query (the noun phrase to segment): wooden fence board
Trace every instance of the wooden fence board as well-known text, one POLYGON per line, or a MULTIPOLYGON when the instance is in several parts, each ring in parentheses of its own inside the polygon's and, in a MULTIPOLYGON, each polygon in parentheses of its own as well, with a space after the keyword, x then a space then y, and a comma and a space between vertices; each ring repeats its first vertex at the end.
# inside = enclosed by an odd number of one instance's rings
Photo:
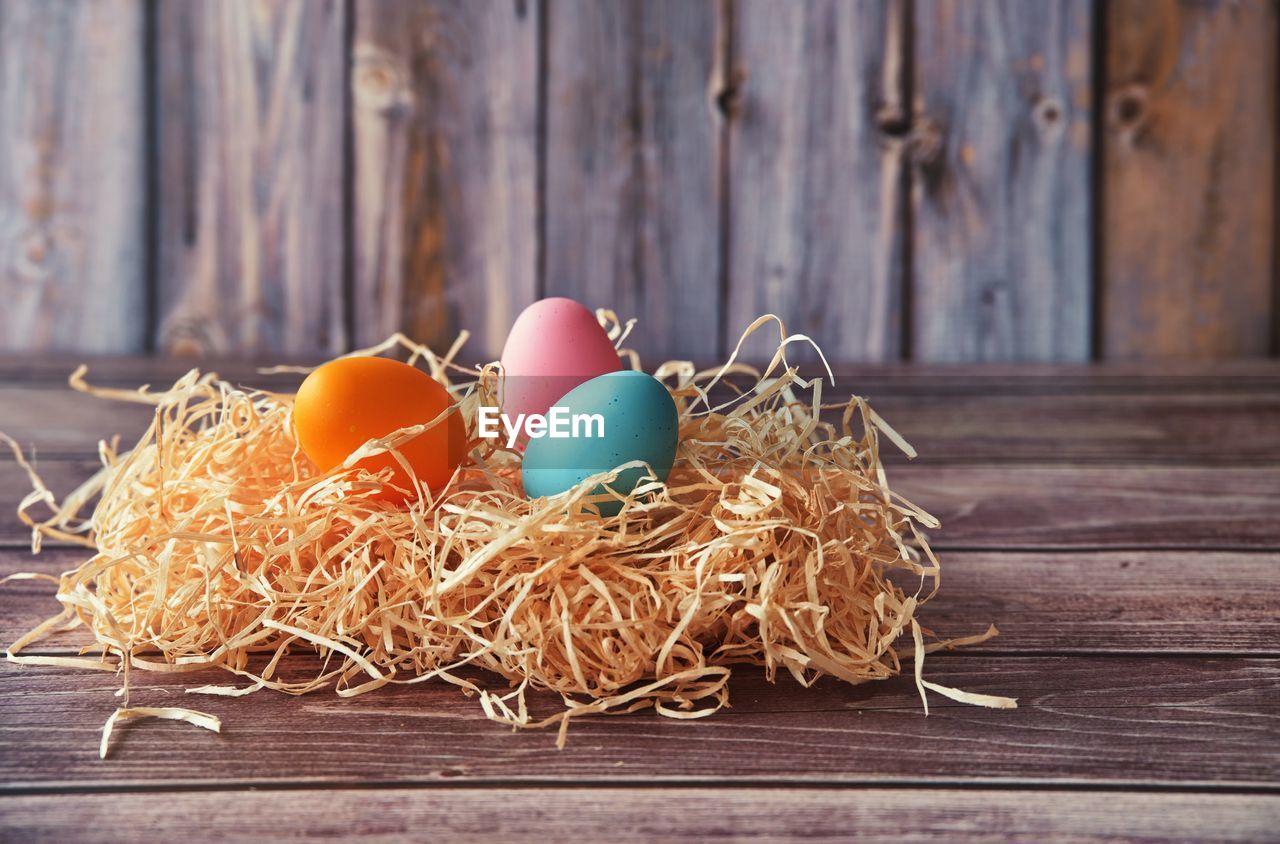
POLYGON ((465 350, 474 359, 495 359, 518 312, 536 298, 536 220, 539 3, 526 0, 497 3, 358 0, 355 6, 355 38, 352 74, 354 162, 353 205, 354 293, 352 303, 357 345, 371 345, 400 329, 443 352, 464 327, 474 335, 465 350))
POLYGON ((720 289, 718 152, 720 123, 709 94, 720 60, 716 4, 664 0, 600 4, 586 0, 556 0, 548 5, 545 171, 545 294, 575 298, 591 307, 611 307, 622 317, 640 319, 630 346, 649 358, 712 356, 718 351, 720 289))
MULTIPOLYGON (((781 315, 789 331, 808 334, 817 340, 828 358, 836 360, 887 360, 897 358, 900 344, 903 183, 901 139, 884 134, 880 127, 902 120, 901 64, 904 45, 902 3, 819 1, 784 5, 763 0, 745 0, 734 5, 731 81, 740 87, 729 125, 729 243, 726 340, 730 350, 748 324, 762 313, 781 315)), ((762 338, 749 346, 755 357, 767 357, 774 349, 762 338)), ((797 346, 790 347, 797 359, 813 356, 797 346)))
POLYGON ((0 347, 225 354, 328 354, 402 330, 439 347, 467 327, 472 358, 493 358, 517 310, 541 294, 567 294, 641 319, 634 343, 647 358, 715 356, 758 314, 774 311, 843 360, 1081 360, 1089 355, 1091 330, 1105 357, 1223 357, 1275 353, 1275 294, 1278 7, 1267 0, 1117 0, 1094 17, 1089 0, 1028 4, 1012 0, 771 3, 767 0, 594 4, 571 0, 493 2, 344 0, 156 4, 151 27, 143 0, 83 4, 10 0, 0 16, 0 125, 5 141, 0 163, 0 347), (1102 148, 1094 150, 1093 68, 1098 70, 1102 148))
POLYGON ((1085 0, 1027 3, 1020 0, 921 0, 916 7, 914 55, 916 92, 912 152, 913 253, 911 355, 919 360, 1083 360, 1089 356, 1091 298, 1090 178, 1093 116, 1090 69, 1091 3, 1085 0))
MULTIPOLYGON (((1054 552, 953 551, 942 555, 943 585, 937 599, 925 605, 920 614, 921 623, 946 638, 977 634, 994 622, 1002 634, 980 646, 985 653, 1245 653, 1270 656, 1280 653, 1280 621, 1274 609, 1280 604, 1280 553, 1201 551, 1070 551, 1054 552)), ((0 595, 6 611, 0 618, 0 640, 6 643, 59 610, 51 583, 22 581, 6 585, 0 595)), ((0 550, 0 573, 28 570, 56 573, 73 568, 88 556, 83 549, 52 549, 36 558, 25 552, 0 550)), ((40 644, 41 651, 66 652, 91 641, 81 633, 40 644)))
POLYGON ((347 343, 343 312, 344 236, 345 5, 333 0, 268 3, 229 0, 217 3, 156 3, 158 190, 159 349, 173 354, 315 354, 345 350, 347 343))
POLYGON ((1106 4, 1106 116, 1101 213, 1103 294, 1102 351, 1106 357, 1225 357, 1266 354, 1271 349, 1276 150, 1277 146, 1277 4, 1263 0, 1232 2, 1122 0, 1106 4))
POLYGON ((201 833, 217 840, 249 841, 289 834, 305 840, 339 839, 360 833, 385 842, 420 842, 425 831, 459 844, 510 838, 513 828, 535 840, 594 840, 605 834, 617 844, 663 840, 696 840, 846 842, 852 830, 861 841, 942 842, 976 836, 997 840, 1193 840, 1243 842, 1266 840, 1280 823, 1280 797, 1267 795, 1065 792, 1056 790, 932 789, 926 793, 909 789, 736 788, 683 786, 672 788, 633 788, 620 800, 616 789, 605 787, 516 788, 298 789, 288 793, 242 792, 234 797, 234 811, 227 811, 228 796, 222 792, 78 794, 73 801, 58 795, 29 795, 0 798, 0 823, 19 840, 115 841, 123 829, 145 840, 191 840, 192 818, 201 818, 201 833))
POLYGON ((99 353, 142 352, 149 329, 146 285, 144 67, 144 21, 142 0, 110 0, 98 3, 39 0, 8 0, 0 8, 0 350, 75 349, 99 353))

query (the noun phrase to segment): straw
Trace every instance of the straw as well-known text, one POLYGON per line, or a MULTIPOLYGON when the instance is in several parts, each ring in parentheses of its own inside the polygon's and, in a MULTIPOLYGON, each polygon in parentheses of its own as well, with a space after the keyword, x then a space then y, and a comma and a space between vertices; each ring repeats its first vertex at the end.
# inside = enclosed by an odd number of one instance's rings
MULTIPOLYGON (((242 389, 194 369, 160 392, 107 390, 88 385, 79 369, 71 385, 92 395, 154 404, 154 420, 134 448, 122 453, 103 447, 103 470, 59 503, 9 439, 35 490, 19 509, 38 550, 42 537, 86 541, 96 553, 60 578, 57 597, 66 611, 10 647, 9 659, 22 660, 21 649, 60 625, 75 620, 91 631, 104 655, 122 658, 132 670, 175 671, 220 667, 249 685, 203 685, 189 692, 244 697, 266 688, 297 695, 330 687, 349 697, 387 685, 440 678, 476 693, 488 718, 518 727, 558 726, 561 746, 570 719, 590 713, 652 708, 673 718, 703 717, 727 705, 733 665, 761 665, 770 681, 782 670, 806 687, 827 674, 854 684, 898 675, 904 656, 916 656, 918 685, 978 706, 1012 706, 1009 699, 967 694, 925 682, 919 674, 925 651, 916 613, 936 591, 940 567, 920 529, 938 522, 891 491, 880 459, 880 434, 910 449, 861 398, 823 406, 821 381, 804 381, 786 361, 786 345, 808 339, 787 335, 776 318, 761 318, 747 332, 777 324, 779 351, 763 372, 735 363, 701 372, 688 362, 666 362, 654 370, 673 393, 680 416, 680 448, 668 482, 643 482, 630 496, 589 494, 631 463, 550 499, 528 500, 520 487, 519 455, 479 439, 447 488, 403 508, 372 498, 389 480, 353 465, 361 456, 395 449, 440 418, 365 444, 343 466, 321 473, 300 450, 291 429, 291 396, 242 389), (315 678, 285 681, 275 674, 281 662, 308 651, 326 658, 315 678), (530 716, 526 696, 540 689, 560 694, 565 708, 548 718, 530 716), (495 675, 495 689, 453 674, 464 665, 495 675), (618 516, 602 518, 594 506, 605 498, 623 500, 618 516), (919 584, 910 595, 895 580, 919 584), (908 630, 915 647, 897 645, 908 630)), ((442 357, 398 334, 368 353, 401 349, 452 392, 471 431, 479 403, 494 403, 501 374, 496 364, 472 370, 453 363, 459 342, 442 357)), ((135 717, 180 718, 216 730, 217 720, 189 710, 124 708, 104 728, 103 753, 115 720, 135 717)), ((619 343, 629 329, 605 312, 602 317, 619 343)))

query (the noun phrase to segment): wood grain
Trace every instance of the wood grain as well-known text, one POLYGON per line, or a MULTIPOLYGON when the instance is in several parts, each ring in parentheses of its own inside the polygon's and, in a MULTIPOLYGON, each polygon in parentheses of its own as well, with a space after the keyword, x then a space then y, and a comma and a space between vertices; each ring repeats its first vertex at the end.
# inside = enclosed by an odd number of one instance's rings
POLYGON ((1231 357, 1270 352, 1275 204, 1277 47, 1277 5, 1273 2, 1200 2, 1123 0, 1107 4, 1106 102, 1101 218, 1103 287, 1102 352, 1109 357, 1231 357))
MULTIPOLYGON (((839 392, 854 392, 871 397, 906 394, 955 395, 1022 395, 1168 393, 1211 395, 1226 393, 1255 393, 1280 389, 1280 361, 1258 358, 1211 361, 1177 360, 1153 361, 1107 361, 1071 364, 1010 362, 974 364, 830 362, 839 392)), ((265 376, 257 367, 282 363, 315 366, 325 358, 301 356, 257 361, 223 357, 187 358, 45 354, 35 357, 0 353, 0 384, 64 386, 79 363, 87 364, 90 382, 120 386, 170 383, 196 365, 203 371, 215 371, 235 383, 284 389, 297 386, 302 376, 283 374, 265 376)), ((798 364, 803 377, 823 376, 824 372, 819 363, 798 364)), ((713 368, 724 361, 710 358, 696 362, 700 368, 713 368)), ((481 359, 462 356, 460 360, 479 363, 481 359)), ((755 360, 754 364, 761 368, 767 361, 755 360)))
POLYGON ((357 0, 352 74, 354 165, 353 194, 354 279, 353 316, 357 345, 371 345, 400 330, 443 351, 464 327, 474 334, 466 353, 478 359, 496 359, 515 315, 537 297, 537 198, 538 43, 541 5, 535 2, 419 2, 415 0, 357 0))
POLYGON ((888 476, 892 489, 940 519, 943 528, 929 532, 931 544, 938 550, 973 549, 1199 548, 1280 550, 1280 523, 1273 514, 1280 511, 1280 472, 1274 467, 1210 467, 1147 465, 907 465, 890 468, 888 476))
POLYGON ((145 269, 145 125, 143 121, 143 3, 139 0, 112 0, 88 4, 59 0, 5 0, 0 12, 0 227, 0 350, 29 351, 68 349, 97 353, 142 352, 149 329, 145 269))
MULTIPOLYGON (((840 360, 889 360, 899 356, 904 189, 901 139, 880 130, 902 120, 903 5, 899 3, 831 1, 782 4, 759 0, 745 0, 734 5, 731 80, 738 88, 729 125, 728 189, 730 205, 726 341, 731 350, 741 333, 759 314, 781 315, 789 330, 816 338, 828 358, 840 360)), ((753 357, 769 357, 774 347, 762 336, 747 347, 753 357)), ((793 345, 796 359, 813 356, 793 345)))
MULTIPOLYGON (((1056 552, 953 551, 942 554, 943 583, 937 599, 924 606, 920 622, 944 637, 959 637, 981 632, 994 622, 1002 634, 981 646, 982 653, 1150 653, 1231 653, 1273 655, 1280 653, 1280 619, 1274 609, 1280 605, 1280 552, 1173 551, 1070 551, 1056 552)), ((52 585, 34 580, 7 584, 0 596, 5 611, 0 620, 0 641, 9 642, 58 610, 52 585)), ((0 575, 29 569, 54 574, 74 567, 89 556, 83 549, 56 549, 35 557, 24 551, 0 551, 0 575)), ((74 636, 40 645, 44 652, 70 652, 91 640, 74 636)), ((903 580, 900 585, 911 591, 916 585, 903 580)))
MULTIPOLYGON (((134 444, 146 430, 154 416, 154 408, 138 404, 106 401, 64 389, 26 389, 0 386, 0 430, 12 437, 30 455, 92 457, 98 453, 98 442, 120 436, 122 447, 126 448, 134 444)), ((13 460, 7 447, 0 454, 0 462, 13 460)))
MULTIPOLYGON (((1174 549, 1199 548, 1280 550, 1280 522, 1273 517, 1280 508, 1280 473, 1273 467, 1211 467, 1143 465, 1076 466, 1066 465, 918 465, 895 465, 888 473, 892 489, 942 520, 942 529, 929 532, 932 546, 940 552, 965 549, 1023 549, 1027 550, 1115 548, 1174 549)), ((13 461, 0 461, 0 546, 23 547, 29 543, 29 530, 17 519, 16 506, 29 488, 26 476, 13 461)), ((39 459, 37 467, 49 488, 61 497, 96 471, 97 461, 39 459)))
POLYGON ((641 0, 604 4, 583 0, 555 0, 548 5, 548 42, 546 88, 545 294, 572 297, 592 307, 609 307, 623 317, 640 319, 631 346, 650 359, 705 357, 719 352, 720 291, 718 150, 721 124, 712 99, 721 61, 716 4, 641 0))
MULTIPOLYGON (((944 515, 938 545, 978 542, 1011 550, 945 551, 943 592, 923 608, 922 620, 942 635, 966 635, 994 620, 1002 635, 976 649, 931 655, 924 670, 937 683, 1020 698, 1018 711, 985 711, 933 696, 925 719, 910 676, 854 687, 828 679, 804 690, 787 679, 771 685, 756 668, 735 669, 729 710, 693 725, 644 714, 576 722, 566 751, 555 751, 551 733, 513 733, 484 719, 477 704, 444 683, 388 688, 349 701, 324 693, 298 699, 267 693, 239 701, 189 696, 183 688, 227 679, 216 672, 177 677, 134 673, 131 701, 139 705, 187 705, 218 714, 225 724, 221 736, 170 723, 135 723, 120 729, 107 762, 95 759, 100 724, 117 704, 118 676, 101 673, 0 665, 15 693, 0 698, 0 813, 5 830, 36 831, 53 822, 46 799, 73 805, 84 823, 114 839, 127 810, 134 830, 155 830, 158 837, 211 806, 204 799, 234 800, 238 812, 215 812, 222 837, 260 838, 263 829, 356 830, 393 839, 434 811, 475 812, 458 830, 575 833, 617 823, 641 837, 783 831, 823 836, 856 828, 872 837, 943 839, 974 829, 1037 839, 1091 832, 1125 838, 1194 835, 1209 829, 1221 840, 1263 838, 1278 814, 1271 791, 1280 761, 1280 621, 1273 511, 1279 491, 1272 466, 1212 465, 1277 453, 1268 434, 1277 412, 1268 369, 1245 368, 1241 390, 1213 371, 1172 370, 1153 383, 1137 369, 1078 370, 1059 380, 1040 370, 848 370, 850 381, 883 391, 876 406, 904 432, 957 462, 889 468, 894 486, 944 515), (289 789, 290 799, 258 803, 257 788, 289 789), (1149 802, 1163 796, 1197 808, 1193 816, 1149 802), (1160 548, 1164 550, 1090 550, 1095 544, 1160 548), (725 812, 745 792, 752 807, 725 812), (1270 551, 1223 551, 1228 542, 1270 551), (1040 809, 1045 785, 1062 786, 1040 809), (67 802, 65 790, 88 791, 67 802)), ((0 388, 0 428, 18 418, 39 440, 85 441, 84 420, 105 429, 123 407, 96 401, 38 380, 0 388)), ((0 588, 0 641, 7 643, 58 608, 49 583, 17 580, 0 588)), ((0 549, 0 574, 26 568, 53 573, 76 565, 85 550, 52 549, 40 557, 0 549)), ((87 460, 40 462, 62 490, 91 469, 87 460)), ((89 641, 82 629, 37 644, 34 653, 72 654, 89 641)), ((321 669, 318 657, 299 652, 281 670, 303 677, 321 669)), ((0 463, 0 491, 21 489, 20 473, 0 463)), ((556 711, 558 701, 535 695, 534 713, 556 711)), ((132 377, 161 375, 159 364, 132 377)))
POLYGON ((1058 553, 1030 552, 949 552, 943 560, 945 579, 938 600, 926 607, 922 622, 943 637, 964 636, 986 622, 996 623, 1002 634, 982 647, 993 652, 1147 653, 1276 653, 1280 626, 1275 610, 1280 604, 1280 556, 1273 552, 1169 551, 1092 551, 1071 550, 1058 553))
POLYGON ((343 220, 345 27, 344 4, 332 0, 255 3, 248 0, 229 0, 213 4, 163 3, 156 5, 158 182, 159 349, 169 354, 325 354, 345 350, 343 284, 345 253, 343 220))
MULTIPOLYGON (((1250 465, 1280 463, 1280 391, 1196 396, 1178 393, 1096 395, 1068 393, 1058 395, 888 394, 876 399, 874 408, 918 450, 920 463, 1092 462, 1166 463, 1192 465, 1250 465)), ((119 434, 128 445, 144 432, 152 413, 144 406, 104 401, 61 389, 29 388, 0 385, 0 428, 26 447, 38 447, 46 457, 81 457, 95 455, 99 439, 119 434)), ((886 443, 885 461, 901 465, 906 459, 886 443)), ((823 398, 838 402, 841 393, 830 390, 823 398)))
POLYGON ((235 811, 226 811, 228 795, 211 792, 167 794, 80 794, 73 801, 57 795, 0 797, 0 822, 18 840, 113 841, 123 828, 146 840, 257 841, 268 831, 323 841, 359 835, 387 842, 421 841, 425 829, 452 842, 488 842, 518 833, 536 840, 593 840, 606 831, 611 842, 639 842, 659 840, 806 841, 847 841, 853 829, 859 841, 948 842, 957 840, 1059 840, 1120 841, 1189 839, 1222 842, 1264 841, 1280 822, 1280 797, 1270 795, 1113 793, 978 789, 901 789, 735 788, 629 788, 621 800, 616 788, 527 788, 299 789, 287 793, 245 792, 235 796, 235 811), (192 818, 202 818, 201 828, 193 838, 192 818))
MULTIPOLYGON (((775 309, 838 359, 1037 360, 1088 355, 1090 250, 1102 248, 1098 331, 1104 354, 1215 357, 1273 351, 1277 7, 1262 0, 1104 4, 1104 151, 1091 150, 1090 4, 939 0, 586 4, 580 0, 160 3, 0 1, 0 348, 80 348, 317 360, 400 327, 440 347, 462 326, 477 334, 464 358, 492 357, 517 309, 541 293, 565 293, 642 319, 636 344, 647 357, 717 357, 757 313, 775 309), (1102 154, 1102 245, 1089 240, 1090 156, 1102 154)), ((910 676, 854 687, 825 678, 808 689, 735 668, 731 708, 697 724, 643 714, 576 721, 561 752, 549 732, 513 733, 484 719, 477 702, 444 683, 386 687, 366 696, 205 698, 183 690, 227 675, 133 675, 132 704, 195 706, 223 717, 222 735, 157 721, 123 725, 105 762, 96 758, 100 724, 119 702, 117 675, 0 664, 0 839, 341 837, 487 839, 860 838, 904 840, 1270 839, 1280 821, 1280 578, 1280 363, 1155 366, 840 367, 836 397, 858 390, 923 453, 917 466, 891 458, 894 488, 940 515, 945 583, 921 619, 942 636, 970 634, 995 621, 1002 635, 980 647, 929 656, 925 676, 946 685, 1020 698, 1017 711, 982 710, 932 695, 926 719, 910 676)), ((90 473, 99 435, 137 436, 151 418, 147 408, 102 402, 64 390, 67 359, 0 356, 0 427, 32 447, 57 492, 90 473)), ((88 551, 55 547, 33 560, 12 511, 26 480, 6 454, 0 457, 0 572, 72 568, 88 551)), ((0 642, 7 643, 58 608, 51 583, 18 580, 0 587, 0 642)), ((172 359, 95 361, 100 383, 165 382, 185 366, 172 359)), ((299 380, 230 363, 232 380, 287 390, 299 380)), ((70 654, 89 642, 83 629, 37 644, 35 653, 70 654)), ((316 674, 320 658, 300 651, 284 662, 285 674, 316 674)), ((537 695, 534 714, 559 710, 560 701, 537 695)))
POLYGON ((1015 0, 922 0, 916 5, 914 50, 916 91, 912 152, 913 250, 911 356, 920 360, 1084 360, 1090 353, 1090 181, 1093 111, 1090 74, 1091 4, 1086 0, 1031 4, 1015 0))
MULTIPOLYGON (((1211 396, 1171 394, 1146 395, 974 396, 887 396, 876 402, 874 409, 918 449, 920 462, 1000 462, 1011 461, 1116 463, 1124 461, 1177 464, 1262 464, 1280 461, 1280 394, 1271 393, 1211 396)), ((900 463, 900 456, 889 450, 887 459, 900 463)))
MULTIPOLYGON (((732 708, 700 721, 677 721, 649 713, 580 719, 570 730, 567 748, 557 752, 552 731, 515 732, 486 720, 479 705, 446 683, 389 687, 352 699, 322 693, 300 698, 265 692, 241 700, 182 694, 182 688, 226 675, 188 675, 184 684, 167 675, 133 676, 133 705, 185 705, 220 716, 225 724, 220 735, 174 723, 136 723, 119 728, 109 760, 97 761, 100 724, 117 704, 118 679, 111 674, 3 665, 0 674, 25 692, 0 698, 0 791, 112 785, 118 788, 266 787, 284 785, 583 782, 641 785, 706 782, 869 785, 1088 783, 1113 786, 1193 784, 1259 788, 1271 784, 1280 756, 1277 663, 1200 660, 1071 660, 1039 658, 1009 662, 960 656, 936 658, 925 670, 939 683, 967 683, 972 691, 1004 692, 1006 667, 1037 685, 1017 710, 986 710, 935 699, 926 718, 909 676, 857 687, 834 686, 826 702, 815 707, 793 680, 769 686, 757 669, 743 672, 732 708), (952 673, 961 664, 983 672, 952 673)), ((534 712, 553 712, 561 703, 540 695, 531 705, 534 712)))

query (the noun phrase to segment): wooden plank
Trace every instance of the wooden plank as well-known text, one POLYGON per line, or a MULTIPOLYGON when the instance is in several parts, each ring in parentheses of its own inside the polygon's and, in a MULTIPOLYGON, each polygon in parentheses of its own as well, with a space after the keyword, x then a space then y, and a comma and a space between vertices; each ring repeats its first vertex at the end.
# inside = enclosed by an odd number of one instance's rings
MULTIPOLYGON (((478 704, 447 683, 388 687, 353 699, 322 693, 301 698, 269 693, 234 699, 182 694, 183 687, 220 676, 134 675, 133 705, 190 705, 224 720, 220 736, 182 724, 148 722, 122 726, 113 739, 113 756, 105 763, 97 761, 100 724, 117 705, 118 678, 106 673, 3 665, 0 670, 8 686, 20 684, 24 694, 0 698, 0 790, 161 786, 174 788, 365 784, 608 782, 641 784, 685 782, 879 784, 1091 783, 1097 785, 1214 785, 1244 789, 1270 786, 1280 757, 1280 665, 1269 662, 1130 659, 1019 660, 942 656, 929 665, 928 674, 941 683, 967 682, 974 691, 1007 691, 1006 666, 1037 684, 1017 710, 986 710, 936 698, 926 718, 909 676, 859 687, 833 686, 826 703, 817 704, 791 680, 768 686, 758 669, 744 670, 732 708, 700 721, 678 721, 647 713, 581 719, 570 728, 567 748, 557 752, 552 731, 515 732, 486 720, 478 704), (983 672, 956 675, 950 667, 966 664, 983 672)), ((533 712, 553 712, 560 702, 539 695, 533 712)))
MULTIPOLYGON (((880 131, 902 121, 903 5, 899 3, 822 1, 790 4, 745 0, 734 5, 731 82, 738 87, 729 124, 728 188, 730 203, 726 340, 730 349, 750 322, 765 312, 782 316, 789 331, 812 335, 832 359, 885 360, 897 358, 900 346, 902 237, 905 204, 901 139, 880 131)), ((766 357, 774 351, 763 335, 748 347, 755 357, 766 357)), ((813 356, 794 345, 796 359, 813 356)))
POLYGON ((344 127, 345 7, 340 1, 263 3, 230 0, 214 4, 163 3, 156 6, 158 175, 159 349, 169 354, 315 354, 345 350, 347 343, 343 314, 344 237, 343 150, 344 127))
MULTIPOLYGON (((871 397, 904 394, 1054 395, 1064 393, 1112 394, 1153 393, 1214 394, 1280 390, 1280 361, 1261 358, 1246 358, 1220 361, 1109 361, 1086 364, 1005 363, 957 364, 831 362, 839 392, 853 391, 871 397)), ((0 354, 0 383, 62 386, 79 363, 87 363, 90 382, 120 386, 171 382, 194 366, 217 372, 239 384, 292 388, 302 379, 289 374, 265 376, 258 372, 258 366, 284 363, 315 366, 325 360, 316 356, 252 361, 230 358, 173 359, 169 358, 74 356, 58 353, 37 356, 0 354)), ((823 376, 821 365, 811 362, 798 365, 806 377, 823 376)), ((719 362, 709 358, 697 363, 702 369, 716 366, 719 362)), ((757 367, 768 362, 756 360, 757 367)))
MULTIPOLYGON (((1275 656, 1189 656, 1156 652, 1142 654, 1022 655, 970 648, 952 652, 934 652, 926 662, 926 678, 960 688, 1014 696, 1022 707, 1061 705, 1078 710, 1108 708, 1124 702, 1155 706, 1258 706, 1275 708, 1274 692, 1280 689, 1280 663, 1275 656)), ((729 714, 751 714, 898 710, 923 714, 909 663, 903 676, 854 686, 827 676, 804 689, 782 671, 775 682, 769 682, 760 668, 744 665, 733 667, 729 714)), ((120 677, 113 673, 33 666, 10 667, 34 691, 77 688, 86 695, 79 705, 96 712, 107 692, 119 690, 120 677)), ((222 671, 207 670, 164 679, 157 673, 139 672, 131 682, 142 693, 210 684, 234 684, 237 679, 222 671)), ((440 715, 484 721, 477 704, 446 684, 433 682, 419 687, 455 701, 440 704, 440 715)), ((56 635, 23 653, 61 656, 75 654, 92 645, 92 638, 81 630, 56 635)), ((281 663, 279 677, 301 680, 317 676, 325 664, 315 654, 299 648, 281 663)), ((480 670, 462 669, 457 674, 488 688, 506 682, 480 670)), ((530 697, 530 705, 549 714, 557 712, 558 698, 538 692, 530 697)), ((931 694, 930 711, 941 708, 969 709, 969 705, 931 694)), ((301 699, 329 710, 333 692, 324 690, 301 699)), ((387 688, 385 703, 391 709, 413 698, 387 688)), ((369 704, 384 698, 382 689, 363 699, 369 704)), ((16 591, 29 581, 3 587, 16 591)), ((207 704, 208 696, 187 698, 207 704)), ((41 589, 47 594, 53 590, 47 583, 41 589)))
POLYGON ((310 840, 339 839, 360 832, 386 842, 421 841, 425 830, 458 844, 510 838, 515 831, 534 840, 591 840, 605 835, 619 843, 658 840, 847 841, 852 829, 862 841, 945 842, 976 835, 995 840, 1192 840, 1244 842, 1268 839, 1280 821, 1280 797, 1270 795, 1065 792, 1049 790, 941 789, 681 788, 523 788, 299 789, 286 795, 264 792, 139 794, 32 795, 0 798, 0 822, 17 840, 116 841, 129 834, 145 840, 190 840, 193 819, 200 818, 201 834, 217 840, 255 840, 287 834, 310 840))
MULTIPOLYGON (((1177 464, 1248 464, 1273 463, 1280 458, 1280 393, 1205 396, 1174 394, 1163 395, 960 396, 888 396, 877 401, 874 408, 918 450, 921 462, 1088 462, 1113 463, 1126 461, 1177 464)), ((900 457, 890 449, 888 459, 900 463, 900 457)))
MULTIPOLYGON (((918 450, 920 463, 1119 462, 1200 465, 1254 465, 1280 462, 1280 392, 1265 393, 1114 395, 886 395, 875 400, 874 408, 918 450)), ((0 428, 27 447, 38 447, 46 457, 82 457, 94 455, 100 438, 120 433, 127 444, 142 434, 152 415, 144 406, 97 400, 61 389, 22 388, 0 384, 0 428)), ((905 459, 886 442, 886 461, 901 464, 905 459)), ((829 390, 823 397, 837 402, 841 393, 829 390)))
MULTIPOLYGON (((959 637, 981 632, 994 622, 1002 635, 982 645, 982 653, 1195 653, 1246 653, 1269 655, 1280 653, 1280 619, 1274 609, 1280 605, 1280 552, 1171 551, 1072 551, 1056 552, 955 551, 942 554, 943 585, 937 598, 923 608, 919 620, 943 637, 959 637)), ((8 643, 59 609, 51 583, 25 581, 8 584, 0 594, 5 611, 0 618, 0 641, 8 643)), ((25 551, 0 550, 0 575, 27 569, 54 574, 75 567, 90 554, 82 549, 52 549, 35 558, 25 551)), ((68 652, 93 640, 74 635, 40 645, 45 652, 68 652)))
POLYGON ((914 50, 916 90, 912 189, 913 251, 911 355, 920 360, 1085 360, 1090 354, 1090 190, 1092 106, 1089 51, 1092 37, 1090 0, 1038 3, 1015 1, 922 0, 916 5, 914 50))
MULTIPOLYGON (((1001 465, 895 465, 888 474, 892 489, 942 520, 942 529, 928 532, 936 550, 979 549, 1203 548, 1280 550, 1280 523, 1273 516, 1280 508, 1280 474, 1272 467, 1001 465)), ((25 474, 12 461, 0 461, 0 544, 18 548, 29 542, 29 531, 19 521, 14 508, 29 488, 25 474)), ((38 468, 50 490, 61 497, 97 470, 96 460, 40 460, 38 468)))
MULTIPOLYGON (((12 459, 0 460, 0 546, 24 548, 30 545, 31 531, 18 519, 17 508, 20 502, 32 488, 27 475, 12 459)), ((94 460, 45 460, 37 457, 35 467, 50 489, 59 497, 64 496, 90 477, 101 464, 94 460)), ((33 513, 41 518, 48 511, 37 507, 33 513)))
POLYGON ((545 293, 572 297, 592 307, 607 307, 640 321, 629 345, 651 360, 712 356, 718 352, 720 319, 720 261, 718 159, 720 120, 709 90, 721 70, 715 4, 664 0, 601 4, 587 0, 558 0, 548 4, 546 90, 545 293))
POLYGON ((910 465, 895 466, 887 473, 892 489, 940 519, 943 528, 929 532, 931 544, 939 550, 967 548, 1001 549, 1170 548, 1259 549, 1280 550, 1280 521, 1273 517, 1280 509, 1280 472, 1274 467, 1254 467, 1011 465, 910 465))
POLYGON ((114 0, 88 4, 42 0, 13 0, 0 7, 0 257, 0 350, 31 351, 58 349, 98 353, 140 352, 149 329, 145 270, 145 139, 143 3, 138 0, 114 0))
POLYGON ((986 622, 997 624, 1002 634, 981 647, 994 652, 1131 653, 1142 652, 1277 654, 1280 626, 1275 610, 1280 604, 1280 555, 1273 552, 1169 551, 1066 551, 1059 553, 1031 552, 950 552, 943 557, 944 583, 938 598, 923 611, 922 622, 943 637, 964 636, 986 622))
POLYGON ((464 327, 474 334, 466 352, 478 359, 496 359, 515 315, 537 297, 536 218, 539 3, 531 2, 479 3, 438 0, 358 0, 355 5, 355 36, 352 73, 354 168, 353 180, 354 292, 352 304, 357 345, 372 345, 399 330, 444 352, 464 327))
POLYGON ((1109 357, 1226 357, 1267 354, 1271 349, 1275 161, 1277 145, 1277 4, 1260 0, 1225 2, 1122 0, 1105 6, 1107 34, 1102 227, 1103 354, 1109 357))
MULTIPOLYGON (((127 447, 137 442, 154 417, 154 408, 137 404, 106 401, 83 394, 61 389, 31 389, 0 386, 0 430, 12 437, 29 453, 42 454, 49 457, 70 455, 87 459, 98 453, 98 442, 120 435, 122 447, 127 447)), ((12 460, 11 452, 6 448, 0 451, 0 462, 12 460)))

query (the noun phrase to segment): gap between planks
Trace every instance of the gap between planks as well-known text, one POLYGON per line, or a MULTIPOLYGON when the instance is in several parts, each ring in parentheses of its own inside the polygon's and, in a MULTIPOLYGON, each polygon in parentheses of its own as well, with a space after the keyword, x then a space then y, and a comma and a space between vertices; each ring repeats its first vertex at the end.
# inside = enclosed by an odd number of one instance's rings
POLYGON ((1026 778, 944 779, 840 781, 799 781, 788 779, 688 779, 659 777, 647 779, 643 787, 624 780, 572 779, 525 780, 496 778, 459 780, 431 779, 378 782, 360 780, 327 782, 270 780, 219 780, 215 782, 181 782, 132 784, 124 782, 74 783, 63 785, 24 785, 11 788, 0 787, 0 811, 4 801, 29 796, 159 794, 176 795, 201 795, 231 792, 286 793, 314 791, 325 795, 347 791, 366 793, 418 791, 440 792, 501 789, 516 792, 558 791, 574 789, 632 794, 649 789, 705 790, 713 793, 742 790, 775 792, 779 789, 838 793, 871 790, 879 792, 931 792, 949 790, 1011 795, 1032 793, 1113 795, 1117 792, 1160 795, 1280 795, 1280 784, 1239 784, 1208 781, 1163 782, 1155 780, 1123 780, 1107 781, 1064 778, 1052 780, 1026 778))

